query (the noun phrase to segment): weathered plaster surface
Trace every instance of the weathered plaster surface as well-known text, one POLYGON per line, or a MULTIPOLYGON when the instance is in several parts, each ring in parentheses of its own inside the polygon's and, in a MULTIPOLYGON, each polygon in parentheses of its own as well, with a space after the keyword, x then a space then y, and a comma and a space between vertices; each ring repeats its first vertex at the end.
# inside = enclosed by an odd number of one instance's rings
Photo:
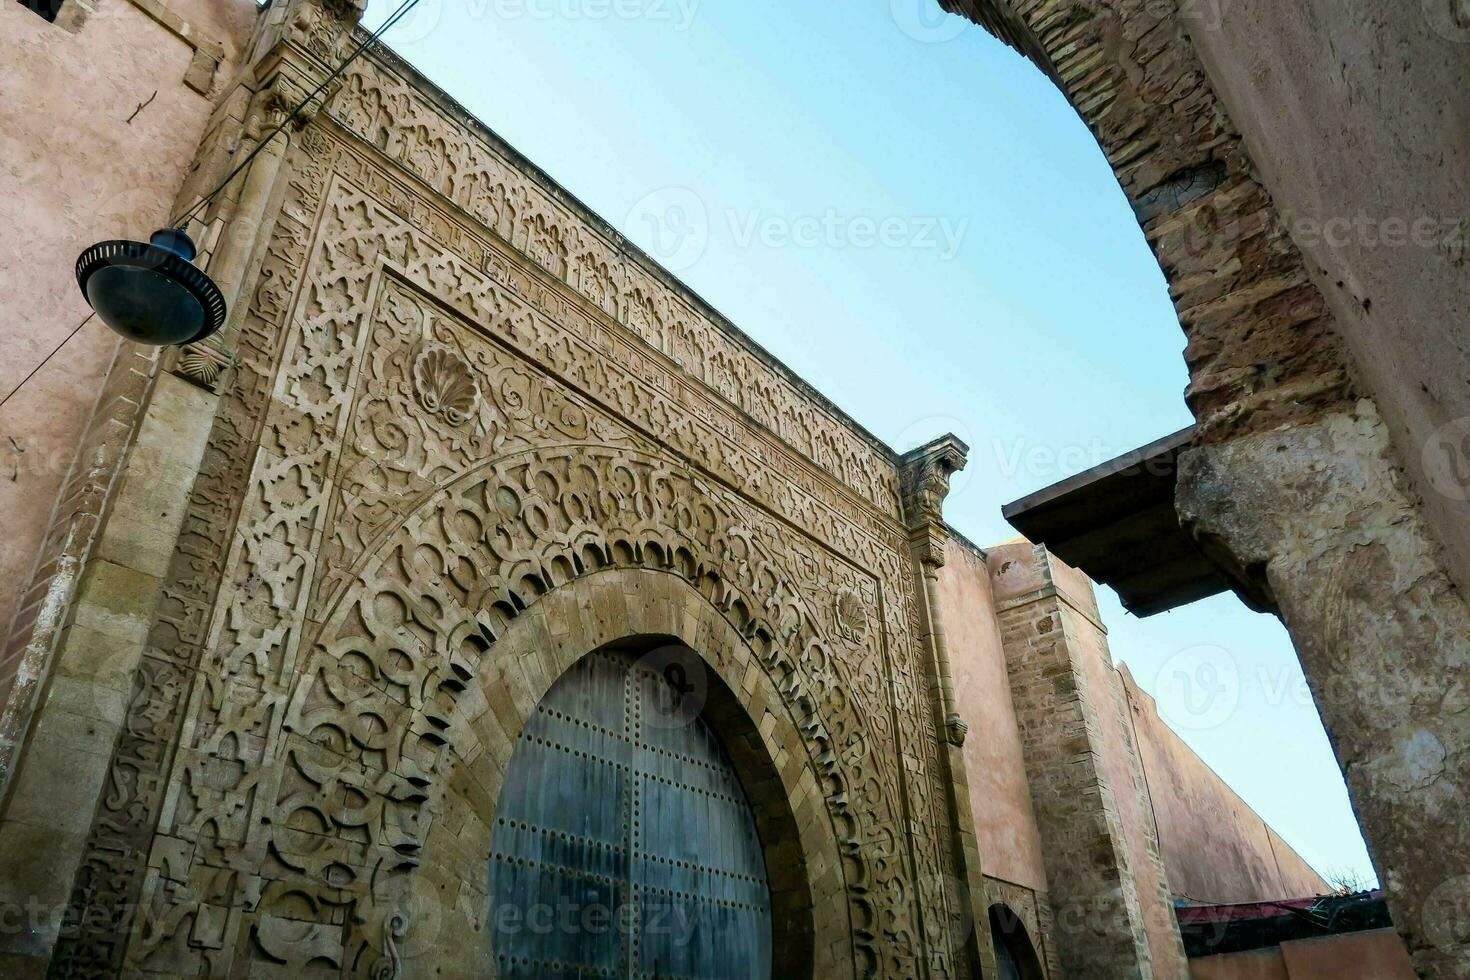
POLYGON ((1196 959, 1190 962, 1191 980, 1345 980, 1350 977, 1365 980, 1414 980, 1415 974, 1401 943, 1393 930, 1386 929, 1328 937, 1291 941, 1277 947, 1196 959))
POLYGON ((1470 769, 1470 611, 1448 578, 1436 542, 1412 503, 1391 449, 1387 427, 1368 401, 1310 424, 1294 424, 1231 443, 1192 450, 1180 459, 1180 516, 1201 535, 1218 539, 1266 584, 1292 634, 1330 739, 1344 770, 1357 812, 1370 832, 1373 856, 1397 925, 1424 977, 1463 977, 1470 955, 1463 908, 1470 884, 1470 823, 1463 814, 1470 769))
POLYGON ((949 642, 957 698, 961 714, 973 733, 965 742, 964 750, 983 873, 1045 893, 1046 880, 1005 660, 990 590, 989 577, 983 556, 959 540, 952 539, 945 547, 946 561, 939 575, 939 604, 949 642))
MULTIPOLYGON (((0 336, 0 394, 8 393, 90 314, 72 275, 77 252, 98 239, 145 236, 168 218, 169 205, 182 182, 212 108, 211 99, 184 84, 197 49, 128 0, 101 0, 90 14, 71 18, 72 29, 46 22, 15 2, 0 6, 0 168, 7 190, 0 200, 0 223, 7 231, 0 249, 0 282, 26 287, 6 289, 7 328, 0 336)), ((8 626, 27 587, 52 512, 118 345, 116 337, 93 320, 85 325, 0 411, 0 560, 0 624, 8 626)), ((247 36, 255 9, 250 0, 181 0, 175 9, 199 38, 212 38, 226 59, 234 57, 247 36)), ((0 702, 8 688, 12 663, 0 664, 0 702)), ((233 69, 227 59, 214 73, 216 89, 233 69)))
POLYGON ((1138 895, 1139 910, 1150 949, 1154 977, 1160 980, 1183 980, 1187 975, 1165 867, 1162 860, 1141 757, 1137 751, 1122 683, 1114 665, 1102 623, 1079 613, 1069 617, 1068 634, 1074 636, 1078 662, 1089 674, 1090 687, 1097 699, 1097 741, 1120 824, 1122 845, 1127 848, 1130 868, 1138 895))
POLYGON ((1459 0, 1383 3, 1366 0, 1234 0, 1218 19, 1182 18, 1216 92, 1240 130, 1251 157, 1335 317, 1336 329, 1353 354, 1355 372, 1382 412, 1426 516, 1448 552, 1449 568, 1463 590, 1470 584, 1470 417, 1470 97, 1470 10, 1459 0))
POLYGON ((1313 896, 1330 892, 1329 885, 1256 814, 1159 716, 1154 699, 1138 687, 1125 665, 1119 671, 1128 703, 1160 840, 1160 850, 1172 894, 1199 903, 1222 904, 1313 896))

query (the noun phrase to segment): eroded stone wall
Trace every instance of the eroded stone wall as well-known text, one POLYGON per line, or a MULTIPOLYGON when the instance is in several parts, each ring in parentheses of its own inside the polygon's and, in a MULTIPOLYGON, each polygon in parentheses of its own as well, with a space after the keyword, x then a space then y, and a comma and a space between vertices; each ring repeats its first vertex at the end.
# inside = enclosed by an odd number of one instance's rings
POLYGON ((0 4, 0 169, 6 180, 0 219, 7 231, 0 257, 7 327, 0 337, 0 397, 14 391, 34 368, 37 373, 0 408, 0 542, 0 627, 9 639, 0 654, 0 797, 8 780, 33 707, 46 682, 60 622, 126 450, 154 367, 150 354, 124 345, 90 315, 73 276, 76 254, 96 240, 143 237, 165 221, 207 123, 238 64, 257 11, 253 0, 66 0, 52 24, 16 2, 0 4))
POLYGON ((1160 850, 1172 895, 1194 903, 1221 904, 1267 901, 1329 894, 1333 888, 1161 720, 1153 698, 1137 686, 1126 666, 1119 668, 1159 835, 1160 850))
POLYGON ((1456 238, 1465 142, 1452 92, 1466 70, 1464 4, 1435 1, 1394 7, 1296 5, 1134 0, 954 0, 946 2, 1018 48, 1056 81, 1101 144, 1166 275, 1187 341, 1188 402, 1198 421, 1196 446, 1182 457, 1179 480, 1180 517, 1253 606, 1279 610, 1299 650, 1400 929, 1423 977, 1460 977, 1470 970, 1470 946, 1461 915, 1470 880, 1470 850, 1445 786, 1460 783, 1470 729, 1458 694, 1430 695, 1464 670, 1465 626, 1463 514, 1464 484, 1463 379, 1450 380, 1463 364, 1463 237, 1456 238), (1441 231, 1424 263, 1356 241, 1336 250, 1313 245, 1300 218, 1342 217, 1338 206, 1366 210, 1367 219, 1429 217, 1441 231), (1418 839, 1439 842, 1433 861, 1404 845, 1407 827, 1418 839), (1413 176, 1388 189, 1373 174, 1387 159, 1395 178, 1408 166, 1413 176), (1448 206, 1451 215, 1392 214, 1448 206), (1344 478, 1323 495, 1326 471, 1344 478), (1399 315, 1383 321, 1375 298, 1399 315), (1427 290, 1413 287, 1424 273, 1436 280, 1427 290), (1336 157, 1323 168, 1303 161, 1336 157))
POLYGON ((1055 920, 1053 930, 1058 958, 1067 977, 1185 978, 1188 974, 1159 855, 1140 764, 1127 724, 1122 690, 1113 669, 1087 580, 1027 541, 995 547, 988 554, 995 601, 1055 920))

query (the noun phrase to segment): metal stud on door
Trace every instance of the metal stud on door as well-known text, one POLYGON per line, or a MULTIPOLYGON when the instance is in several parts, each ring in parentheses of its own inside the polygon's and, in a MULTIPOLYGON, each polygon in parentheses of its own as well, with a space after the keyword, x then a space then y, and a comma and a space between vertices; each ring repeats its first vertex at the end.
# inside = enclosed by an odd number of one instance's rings
POLYGON ((715 732, 689 706, 683 669, 604 650, 584 658, 555 683, 526 725, 507 772, 493 828, 490 873, 492 951, 501 980, 589 977, 712 980, 768 980, 771 974, 770 894, 754 816, 715 732))

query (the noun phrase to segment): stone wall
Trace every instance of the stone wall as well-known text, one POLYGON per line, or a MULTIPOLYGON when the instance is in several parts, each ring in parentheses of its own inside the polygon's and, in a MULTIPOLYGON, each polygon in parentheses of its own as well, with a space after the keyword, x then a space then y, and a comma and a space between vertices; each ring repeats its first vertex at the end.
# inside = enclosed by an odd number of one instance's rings
POLYGON ((0 795, 12 769, 12 758, 44 683, 61 622, 57 618, 73 591, 154 369, 148 356, 118 344, 117 337, 94 321, 72 275, 77 254, 96 240, 145 237, 166 219, 209 119, 237 66, 255 18, 253 0, 67 0, 53 24, 13 1, 0 7, 0 170, 7 174, 0 219, 8 234, 0 253, 0 280, 12 286, 3 299, 8 326, 0 337, 0 397, 11 391, 54 350, 61 348, 0 410, 0 525, 7 530, 0 548, 0 620, 10 640, 0 652, 0 795))
MULTIPOLYGON (((807 918, 811 961, 789 965, 797 976, 969 977, 975 960, 953 923, 969 921, 950 793, 965 782, 948 767, 934 633, 926 630, 896 458, 402 64, 377 53, 355 64, 327 106, 253 164, 210 233, 221 245, 209 268, 243 289, 217 350, 229 368, 217 374, 171 359, 153 389, 197 396, 174 443, 202 454, 181 468, 173 546, 131 555, 114 589, 87 591, 85 608, 113 609, 106 685, 86 678, 81 695, 127 691, 93 727, 69 809, 90 824, 23 842, 52 768, 22 768, 25 804, 0 831, 0 879, 19 903, 41 888, 71 890, 70 918, 46 916, 28 936, 0 938, 10 975, 215 974, 393 973, 410 957, 446 976, 484 976, 469 944, 440 942, 444 929, 472 935, 484 911, 481 836, 492 818, 504 749, 565 662, 611 640, 652 632, 686 639, 737 696, 780 784, 754 788, 790 817, 801 884, 778 895, 778 914, 807 918)), ((304 2, 268 12, 247 128, 304 89, 344 45, 343 8, 304 2)), ((138 483, 124 484, 99 538, 124 543, 138 483)), ((919 469, 914 494, 938 507, 947 471, 919 469)), ((65 705, 46 701, 35 724, 64 724, 65 705)), ((81 639, 62 646, 60 664, 86 663, 81 639)), ((149 405, 137 439, 172 418, 149 405)), ((103 581, 108 566, 94 556, 81 575, 103 581)))
POLYGON ((1289 942, 1266 949, 1199 958, 1190 962, 1192 980, 1339 980, 1346 977, 1370 978, 1374 980, 1412 980, 1416 975, 1399 938, 1392 930, 1385 929, 1289 942))
POLYGON ((1470 890, 1470 838, 1452 789, 1470 780, 1470 738, 1460 697, 1435 697, 1444 677, 1463 674, 1470 651, 1470 616, 1464 594, 1464 513, 1463 330, 1465 271, 1462 245, 1441 246, 1421 264, 1404 251, 1356 246, 1329 252, 1311 244, 1300 218, 1373 205, 1368 215, 1410 220, 1420 210, 1449 207, 1449 225, 1459 224, 1465 188, 1463 106, 1451 96, 1466 73, 1465 5, 1434 0, 1382 10, 1371 5, 1301 5, 1131 0, 946 0, 1017 48, 1054 79, 1099 141, 1166 276, 1187 341, 1188 403, 1198 420, 1196 447, 1181 456, 1178 501, 1182 521, 1255 607, 1278 609, 1297 645, 1395 917, 1423 977, 1461 977, 1470 969, 1470 944, 1459 913, 1470 890), (1436 840, 1433 859, 1410 841, 1436 840), (1397 314, 1373 313, 1376 299, 1397 314))
POLYGON ((940 608, 944 617, 960 714, 972 731, 963 748, 982 867, 985 875, 1044 893, 1047 888, 1041 841, 1038 836, 1018 726, 984 553, 960 538, 953 538, 945 547, 946 561, 940 575, 940 608))
POLYGON ((1128 727, 1122 690, 1113 669, 1087 581, 1036 546, 1024 541, 994 548, 987 552, 993 590, 1055 918, 1054 934, 1060 962, 1066 976, 1187 977, 1187 970, 1158 851, 1141 768, 1128 727))
POLYGON ((1163 860, 1172 896, 1197 903, 1226 904, 1298 898, 1327 894, 1333 889, 1203 761, 1160 718, 1153 698, 1137 686, 1126 666, 1119 668, 1148 787, 1163 860))
POLYGON ((1264 0, 1233 0, 1218 17, 1185 19, 1185 25, 1217 95, 1240 131, 1263 184, 1268 188, 1327 303, 1365 391, 1371 393, 1389 428, 1413 491, 1447 551, 1448 565, 1462 590, 1470 587, 1470 492, 1470 382, 1470 117, 1470 101, 1459 96, 1470 87, 1470 9, 1454 0, 1385 4, 1356 0, 1309 0, 1288 4, 1264 0))

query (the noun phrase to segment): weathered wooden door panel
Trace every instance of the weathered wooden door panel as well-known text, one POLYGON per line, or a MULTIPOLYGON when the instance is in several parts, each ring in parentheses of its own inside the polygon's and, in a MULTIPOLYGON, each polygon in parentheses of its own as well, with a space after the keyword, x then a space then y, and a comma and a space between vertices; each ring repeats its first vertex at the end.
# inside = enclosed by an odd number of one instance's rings
POLYGON ((687 978, 694 980, 766 980, 771 976, 770 901, 764 861, 751 809, 716 735, 685 700, 691 690, 677 669, 667 677, 624 654, 604 652, 584 658, 553 686, 525 728, 506 775, 491 841, 491 942, 502 979, 562 977, 687 978))

